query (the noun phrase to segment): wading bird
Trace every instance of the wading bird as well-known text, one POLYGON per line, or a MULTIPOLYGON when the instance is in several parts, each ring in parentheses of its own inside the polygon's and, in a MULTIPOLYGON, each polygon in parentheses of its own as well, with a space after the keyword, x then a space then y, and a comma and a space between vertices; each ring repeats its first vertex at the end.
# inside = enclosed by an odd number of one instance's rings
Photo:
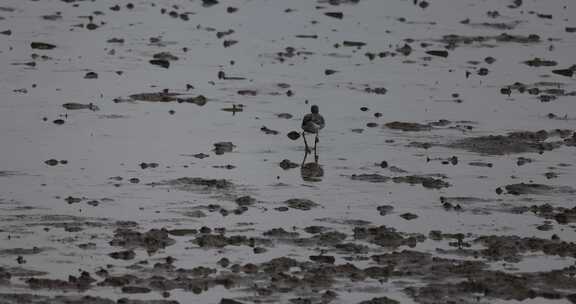
POLYGON ((319 131, 325 127, 325 121, 322 115, 319 114, 319 109, 317 105, 311 105, 311 112, 305 115, 302 121, 302 130, 303 128, 302 136, 304 140, 306 152, 310 152, 310 150, 306 140, 306 133, 316 134, 314 148, 316 152, 316 147, 319 140, 319 131))

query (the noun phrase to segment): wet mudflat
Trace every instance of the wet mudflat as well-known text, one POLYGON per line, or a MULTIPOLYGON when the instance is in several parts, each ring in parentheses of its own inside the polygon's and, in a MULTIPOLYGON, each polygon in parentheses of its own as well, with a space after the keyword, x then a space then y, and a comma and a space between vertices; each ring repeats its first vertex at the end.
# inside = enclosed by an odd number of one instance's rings
POLYGON ((575 5, 568 1, 418 1, 340 0, 250 1, 180 0, 96 1, 62 0, 30 1, 4 0, 0 6, 0 303, 226 303, 576 303, 576 192, 574 164, 576 157, 575 5), (316 153, 306 154, 299 133, 300 121, 315 103, 328 123, 321 133, 316 153))

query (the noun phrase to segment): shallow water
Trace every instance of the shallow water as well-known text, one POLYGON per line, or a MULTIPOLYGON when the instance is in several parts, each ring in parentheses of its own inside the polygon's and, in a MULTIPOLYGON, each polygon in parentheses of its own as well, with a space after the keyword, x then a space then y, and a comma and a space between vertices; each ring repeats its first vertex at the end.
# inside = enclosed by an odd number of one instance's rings
MULTIPOLYGON (((92 272, 113 263, 118 274, 137 260, 175 256, 178 267, 213 266, 223 255, 238 263, 260 263, 285 254, 305 261, 316 249, 279 244, 256 256, 249 247, 227 247, 222 251, 191 248, 190 237, 178 237, 175 244, 150 257, 140 249, 134 261, 115 261, 106 255, 119 249, 109 246, 117 221, 137 221, 139 231, 160 228, 225 227, 255 237, 272 228, 302 228, 313 225, 328 226, 349 235, 354 225, 342 223, 347 220, 361 220, 394 228, 402 232, 427 234, 430 230, 475 235, 513 235, 549 239, 553 234, 568 242, 574 242, 574 225, 554 222, 550 231, 536 229, 546 220, 529 212, 516 214, 509 211, 514 207, 548 203, 556 207, 573 207, 574 193, 515 196, 495 193, 496 188, 520 182, 573 187, 575 147, 566 147, 543 153, 486 155, 440 146, 424 149, 407 146, 412 142, 448 143, 464 137, 505 134, 512 131, 575 129, 574 96, 561 96, 547 104, 528 94, 501 95, 500 89, 515 83, 553 82, 568 92, 576 90, 575 79, 552 74, 551 70, 571 67, 576 49, 575 36, 564 28, 576 25, 574 4, 567 1, 526 1, 521 8, 510 9, 508 1, 471 1, 439 0, 423 10, 409 1, 362 0, 357 4, 330 5, 313 1, 224 1, 212 7, 202 7, 200 1, 134 1, 135 9, 110 10, 116 1, 79 2, 2 0, 0 14, 0 31, 11 29, 12 35, 0 35, 0 173, 0 239, 0 249, 50 247, 47 251, 26 257, 25 268, 49 272, 47 277, 64 279, 82 269, 92 272), (277 164, 285 158, 299 164, 305 155, 302 140, 290 141, 284 134, 299 129, 301 117, 309 110, 305 100, 318 105, 328 124, 321 132, 318 153, 325 174, 320 182, 303 181, 299 168, 284 171, 277 164), (438 41, 446 34, 496 36, 504 32, 516 35, 539 34, 540 43, 488 42, 484 45, 459 45, 445 58, 425 55, 426 50, 442 50, 445 44, 438 41), (443 174, 452 186, 438 190, 396 182, 376 183, 350 180, 351 174, 376 173, 388 176, 443 174), (237 186, 226 192, 191 192, 149 184, 182 177, 227 178, 237 186), (175 93, 207 96, 207 105, 139 101, 115 103, 114 99, 144 92, 156 92, 166 88, 175 93), (250 195, 259 201, 243 215, 222 216, 215 211, 200 219, 184 215, 199 205, 218 204, 232 210, 235 196, 250 195), (383 127, 386 122, 401 121, 425 123, 443 119, 474 127, 466 131, 444 127, 422 132, 404 132, 383 127), (289 198, 309 198, 322 207, 306 211, 279 212, 273 209, 289 198), (368 59, 365 52, 393 52, 409 38, 414 40, 411 55, 368 59), (463 211, 446 211, 440 202, 440 196, 482 198, 462 203, 463 211), (154 53, 167 51, 179 57, 167 70, 148 63, 154 53), (505 31, 460 23, 468 17, 471 23, 520 21, 515 29, 505 31), (88 222, 98 223, 79 232, 66 232, 54 222, 88 222), (557 67, 529 67, 521 62, 536 57, 558 61, 557 67), (232 152, 216 156, 212 143, 229 140, 236 146, 232 152), (101 111, 80 110, 68 111, 61 106, 68 102, 97 105, 101 111), (180 12, 192 12, 187 22, 159 12, 162 7, 172 11, 175 4, 180 12), (95 10, 105 13, 94 18, 99 27, 93 31, 80 27, 95 10), (279 63, 276 54, 292 46, 298 54, 279 63), (54 50, 31 50, 31 41, 54 43, 54 50), (395 173, 374 165, 384 160, 407 173, 395 173), (380 205, 394 205, 393 213, 382 217, 375 209, 380 205), (346 40, 366 42, 363 48, 336 46, 346 40), (220 109, 242 103, 244 111, 233 114, 220 109), (217 80, 218 71, 247 80, 217 80), (342 21, 323 15, 328 11, 343 11, 342 21), (365 87, 388 89, 385 95, 364 92, 365 87), (40 17, 61 11, 61 20, 51 21, 40 17), (96 249, 82 250, 75 245, 88 242, 96 243, 96 249), (493 163, 491 169, 467 165, 476 161, 493 163), (50 167, 43 162, 52 158, 69 162, 50 167), (158 168, 140 169, 141 162, 158 162, 158 168), (78 204, 66 204, 67 196, 86 198, 78 204), (238 90, 258 90, 256 97, 239 95, 238 90), (230 29, 235 33, 218 40, 216 32, 230 29), (420 217, 409 221, 398 216, 409 211, 420 217), (527 157, 534 161, 518 167, 516 158, 527 157), (281 132, 270 136, 259 130, 263 126, 281 132), (478 76, 475 70, 484 66, 490 70, 487 76, 478 76), (83 79, 88 70, 98 73, 98 79, 83 79), (486 11, 499 10, 501 17, 487 18, 486 11), (454 155, 458 158, 458 165, 441 163, 454 155), (67 215, 79 218, 53 219, 42 215, 67 215), (125 38, 124 44, 106 43, 111 38, 125 38), (530 11, 553 15, 552 19, 539 18, 530 11), (150 44, 150 37, 160 37, 164 45, 150 44), (221 45, 228 38, 239 42, 226 48, 221 45), (32 52, 52 58, 31 60, 32 52), (294 114, 292 119, 277 118, 276 113, 294 114), (556 179, 546 179, 544 172, 557 172, 556 179), (298 38, 294 35, 318 35, 318 39, 298 38), (237 6, 239 12, 227 13, 226 6, 237 6), (483 61, 490 55, 497 60, 491 65, 483 61), (98 207, 85 204, 89 200, 100 200, 98 207), (51 123, 60 117, 66 121, 62 126, 51 123), (209 158, 194 158, 195 153, 207 153, 209 158), (549 119, 548 112, 567 119, 549 119), (35 60, 36 67, 19 65, 35 60), (369 121, 379 124, 374 129, 366 126, 369 121), (325 76, 326 68, 339 71, 325 76), (139 178, 138 184, 129 183, 129 178, 139 178), (233 164, 234 169, 213 168, 233 164), (290 84, 289 88, 279 88, 278 83, 290 84), (186 84, 195 86, 187 93, 186 84), (432 43, 426 49, 419 43, 432 43), (350 131, 363 127, 363 133, 350 131), (123 181, 110 180, 119 175, 123 181), (27 93, 13 91, 25 88, 27 93)), ((336 286, 338 303, 360 302, 382 294, 411 304, 403 288, 390 283, 377 288, 369 281, 356 284, 348 282, 336 286), (374 287, 377 291, 363 292, 364 285, 374 287)), ((509 267, 512 272, 548 271, 574 265, 573 257, 535 255, 509 267)), ((170 299, 216 303, 223 297, 247 297, 245 290, 216 287, 200 295, 174 290, 170 299)), ((425 241, 415 249, 431 253, 437 248, 449 248, 447 242, 425 241)), ((111 294, 111 288, 95 288, 85 293, 120 298, 120 291, 111 294)), ((15 255, 0 255, 1 267, 17 266, 15 255)), ((14 278, 5 290, 24 292, 23 283, 14 278)), ((388 251, 375 245, 371 254, 388 251)), ((276 301, 285 302, 293 295, 284 295, 276 301)), ((142 298, 159 298, 154 291, 142 298)), ((345 262, 338 253, 337 263, 345 262)), ((368 260, 356 264, 372 265, 368 260)))

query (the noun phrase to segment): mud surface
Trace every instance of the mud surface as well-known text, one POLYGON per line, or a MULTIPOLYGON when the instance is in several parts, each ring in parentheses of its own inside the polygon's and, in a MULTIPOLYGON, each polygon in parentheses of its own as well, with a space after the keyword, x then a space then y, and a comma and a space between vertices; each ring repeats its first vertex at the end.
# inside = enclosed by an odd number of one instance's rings
POLYGON ((3 0, 0 5, 0 304, 81 304, 270 303, 313 304, 475 303, 576 303, 576 171, 575 55, 576 8, 571 1, 342 0, 158 1, 3 0), (306 154, 300 120, 315 103, 327 122, 315 141, 315 134, 304 134, 309 145, 318 147, 306 154))

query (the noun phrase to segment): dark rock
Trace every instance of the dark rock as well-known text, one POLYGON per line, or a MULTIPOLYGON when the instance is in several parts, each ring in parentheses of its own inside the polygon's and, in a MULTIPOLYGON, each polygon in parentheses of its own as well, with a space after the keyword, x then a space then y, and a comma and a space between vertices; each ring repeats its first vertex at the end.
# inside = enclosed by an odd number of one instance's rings
POLYGON ((380 215, 384 216, 389 214, 393 211, 394 207, 390 205, 381 205, 383 206, 378 206, 377 209, 379 211, 380 215))
POLYGON ((237 91, 238 94, 244 96, 256 96, 258 95, 258 91, 254 90, 241 90, 237 91))
POLYGON ((48 159, 50 160, 46 160, 45 163, 46 164, 50 166, 55 166, 59 164, 59 162, 55 159, 48 159))
POLYGON ((158 60, 169 61, 176 61, 180 59, 176 56, 168 52, 161 52, 153 55, 153 58, 158 60))
POLYGON ((83 104, 71 102, 72 103, 66 103, 62 105, 65 109, 70 110, 79 110, 86 109, 94 111, 98 111, 99 109, 100 108, 92 103, 87 104, 83 104))
POLYGON ((170 61, 162 59, 153 59, 149 61, 150 64, 155 65, 168 69, 170 66, 170 61))
POLYGON ((442 180, 431 177, 425 176, 412 175, 410 176, 404 176, 394 177, 393 180, 396 183, 420 184, 426 188, 433 189, 439 189, 443 188, 450 187, 449 183, 442 180))
POLYGON ((232 183, 224 179, 208 179, 196 177, 184 177, 159 183, 153 183, 149 185, 164 185, 171 186, 184 191, 205 190, 225 190, 229 189, 233 187, 232 183))
POLYGON ((138 294, 147 293, 151 292, 151 289, 146 287, 132 286, 125 286, 121 288, 122 293, 134 294, 138 294))
POLYGON ((265 126, 262 126, 260 130, 266 134, 271 135, 275 135, 279 134, 279 132, 275 130, 270 129, 265 126))
POLYGON ((387 297, 379 297, 377 298, 373 298, 370 300, 360 302, 357 304, 400 304, 400 302, 389 298, 387 297))
POLYGON ((199 153, 192 155, 192 156, 196 158, 203 159, 209 157, 209 155, 204 153, 199 153))
POLYGON ((126 251, 122 251, 110 253, 109 256, 114 259, 131 260, 135 258, 135 252, 132 250, 128 250, 126 251))
POLYGON ((238 43, 238 41, 236 40, 227 40, 223 41, 223 46, 226 48, 230 47, 238 43))
POLYGON ((310 259, 311 260, 318 263, 330 264, 334 264, 335 262, 335 257, 333 256, 317 255, 319 256, 311 256, 309 257, 310 259))
POLYGON ((431 51, 426 51, 426 55, 427 54, 440 57, 444 57, 444 58, 448 57, 448 51, 442 50, 429 50, 431 51))
POLYGON ((409 44, 405 44, 405 45, 395 50, 398 51, 396 52, 403 54, 401 55, 407 56, 411 54, 412 50, 412 49, 409 44))
POLYGON ((214 143, 214 151, 217 155, 221 155, 228 152, 232 152, 235 146, 232 142, 216 142, 218 143, 214 143))
POLYGON ((418 123, 404 122, 395 121, 395 122, 386 123, 385 126, 391 129, 406 131, 418 132, 419 131, 428 131, 432 129, 433 128, 429 125, 421 124, 418 123))
POLYGON ((256 200, 250 196, 243 196, 238 198, 234 201, 240 206, 250 206, 255 204, 256 200))
POLYGON ((417 218, 419 217, 415 214, 411 213, 404 213, 399 216, 403 218, 406 220, 412 220, 417 218))
POLYGON ((290 119, 294 118, 293 117, 293 115, 288 113, 280 113, 278 114, 275 115, 279 118, 290 119))
POLYGON ((338 19, 343 19, 343 13, 341 12, 325 12, 327 13, 323 13, 327 16, 338 19))
POLYGON ((301 134, 299 132, 295 131, 292 131, 287 134, 288 138, 290 138, 292 140, 296 140, 300 138, 301 134))
POLYGON ((365 181, 375 183, 384 183, 390 180, 392 178, 378 174, 361 174, 357 175, 355 174, 350 177, 352 180, 365 181))
POLYGON ((65 201, 69 204, 78 203, 82 201, 82 199, 80 198, 78 198, 70 196, 65 199, 65 201))
POLYGON ((139 232, 124 228, 120 228, 115 231, 114 239, 110 243, 111 246, 119 246, 129 248, 135 248, 139 247, 145 249, 149 252, 155 252, 166 247, 173 245, 176 241, 169 237, 168 231, 164 229, 152 229, 144 233, 139 232))
POLYGON ((205 7, 210 7, 219 3, 219 1, 215 0, 202 0, 202 5, 205 7))
POLYGON ((394 228, 383 226, 377 227, 354 227, 354 239, 365 240, 369 242, 383 247, 394 248, 401 246, 407 246, 414 247, 417 243, 425 240, 425 237, 421 235, 417 235, 406 237, 403 236, 402 233, 397 232, 394 228))
POLYGON ((557 64, 557 62, 556 61, 548 60, 543 60, 539 58, 536 58, 522 62, 525 64, 532 67, 543 67, 541 66, 547 67, 556 66, 557 64))
POLYGON ((563 76, 572 78, 571 77, 574 75, 574 69, 570 68, 571 69, 561 69, 553 70, 552 73, 563 76))
POLYGON ((122 44, 126 41, 122 38, 111 38, 107 40, 107 43, 113 43, 122 44))
POLYGON ((50 50, 56 48, 56 45, 51 44, 47 43, 39 42, 32 42, 31 44, 31 48, 34 49, 46 50, 50 50))
POLYGON ((478 68, 477 74, 481 76, 485 76, 489 74, 489 70, 486 68, 480 68, 479 70, 478 68))
POLYGON ((295 232, 289 232, 285 230, 282 228, 274 228, 272 229, 264 232, 263 234, 264 236, 276 238, 280 239, 295 238, 299 237, 299 233, 295 232))
POLYGON ((554 191, 556 189, 551 186, 540 184, 534 184, 520 183, 518 184, 513 184, 505 186, 506 191, 510 194, 516 195, 533 194, 546 194, 554 191))
POLYGON ((535 132, 526 131, 509 133, 506 135, 493 135, 467 138, 456 141, 448 145, 448 147, 462 149, 474 152, 490 155, 499 155, 517 153, 537 152, 546 151, 550 151, 562 146, 562 142, 547 141, 547 139, 556 136, 563 136, 564 130, 556 130, 549 132, 543 130, 535 132))
POLYGON ((163 92, 145 93, 133 94, 128 97, 133 100, 143 101, 154 102, 167 102, 176 101, 179 94, 175 93, 171 93, 166 91, 161 91, 163 92))
POLYGON ((301 199, 293 198, 295 199, 290 199, 284 202, 289 208, 307 211, 320 206, 320 205, 308 199, 301 199))
POLYGON ((195 97, 185 98, 178 98, 176 99, 178 103, 191 103, 195 104, 199 106, 203 106, 207 103, 208 99, 204 96, 203 95, 199 95, 195 97))
POLYGON ((334 74, 339 72, 336 70, 330 69, 326 69, 324 72, 325 75, 328 76, 334 74))
MULTIPOLYGON (((367 88, 364 90, 368 93, 373 93, 379 95, 383 95, 387 93, 387 89, 382 87, 378 88, 367 88)), ((375 113, 375 117, 380 117, 383 115, 380 113, 375 113)))
POLYGON ((282 169, 286 170, 298 167, 299 165, 296 163, 289 161, 291 160, 285 159, 279 163, 279 165, 282 169))
POLYGON ((343 41, 342 45, 346 47, 357 47, 359 48, 365 46, 366 44, 365 42, 353 41, 343 41))
POLYGON ((231 299, 227 298, 222 298, 219 303, 220 304, 244 304, 244 303, 231 299))

